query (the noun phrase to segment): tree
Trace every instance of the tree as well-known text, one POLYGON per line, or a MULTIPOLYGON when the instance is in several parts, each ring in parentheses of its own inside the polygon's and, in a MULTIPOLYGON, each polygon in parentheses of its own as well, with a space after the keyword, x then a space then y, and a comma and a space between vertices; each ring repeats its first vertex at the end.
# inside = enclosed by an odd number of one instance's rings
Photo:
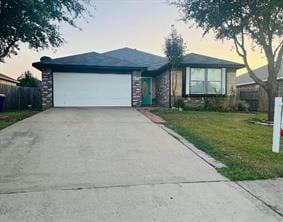
POLYGON ((274 100, 278 93, 278 86, 277 77, 282 63, 283 47, 283 0, 194 0, 177 0, 177 2, 173 2, 181 12, 182 19, 186 22, 194 21, 198 27, 204 29, 204 35, 211 31, 215 33, 217 39, 225 39, 232 40, 235 46, 237 54, 242 58, 244 63, 251 78, 267 92, 269 100, 268 113, 268 120, 272 121, 274 113, 274 100), (268 78, 265 82, 256 76, 249 63, 248 58, 248 50, 247 39, 252 42, 251 48, 253 49, 255 45, 264 52, 267 61, 268 71, 268 78))
POLYGON ((92 0, 17 0, 13 1, 9 0, 0 0, 0 62, 4 62, 4 58, 12 55, 16 55, 19 50, 19 42, 27 43, 29 47, 36 50, 51 47, 59 47, 64 41, 64 40, 59 31, 59 24, 64 22, 74 27, 78 28, 74 21, 86 14, 91 15, 89 10, 87 8, 88 5, 92 5, 92 0))
POLYGON ((175 68, 179 67, 183 59, 186 49, 186 45, 182 37, 177 31, 174 26, 173 24, 171 27, 171 32, 165 40, 164 51, 165 54, 168 59, 169 63, 171 67, 171 78, 172 84, 171 82, 173 96, 174 100, 173 105, 176 101, 176 93, 178 81, 178 72, 175 68))
POLYGON ((16 79, 20 82, 16 85, 20 86, 25 87, 38 87, 40 85, 41 81, 39 80, 35 77, 34 77, 30 71, 25 71, 24 74, 21 75, 16 79))

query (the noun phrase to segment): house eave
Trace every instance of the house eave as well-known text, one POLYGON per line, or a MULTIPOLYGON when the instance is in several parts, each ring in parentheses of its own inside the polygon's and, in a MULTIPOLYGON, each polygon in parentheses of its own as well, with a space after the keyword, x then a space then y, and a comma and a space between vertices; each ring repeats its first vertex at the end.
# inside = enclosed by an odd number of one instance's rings
POLYGON ((7 78, 8 79, 4 78, 0 78, 0 80, 2 80, 10 83, 17 84, 20 82, 16 80, 11 80, 7 78))
POLYGON ((165 71, 170 68, 170 67, 169 63, 166 64, 157 69, 153 70, 146 70, 142 73, 146 75, 148 74, 149 75, 157 75, 165 71))
POLYGON ((103 66, 83 65, 64 64, 60 64, 44 63, 39 62, 34 62, 36 63, 32 63, 32 66, 42 71, 43 69, 48 68, 52 69, 53 71, 72 72, 82 71, 83 72, 90 72, 88 71, 95 72, 121 72, 126 72, 139 71, 143 71, 147 70, 147 67, 140 67, 120 66, 103 66))
POLYGON ((209 64, 193 63, 183 63, 179 66, 183 67, 187 67, 200 68, 225 68, 240 69, 245 67, 244 65, 240 64, 209 64))
MULTIPOLYGON (((210 64, 192 63, 181 63, 177 68, 184 68, 188 67, 197 68, 222 68, 237 69, 244 68, 244 65, 240 64, 233 64, 229 65, 225 64, 210 64)), ((168 63, 155 70, 147 70, 142 73, 145 75, 157 75, 161 73, 170 68, 170 63, 168 63)))
MULTIPOLYGON (((236 86, 240 86, 251 85, 257 84, 257 83, 253 81, 253 82, 240 83, 236 84, 236 86)), ((283 77, 277 77, 277 80, 283 80, 283 77)), ((261 81, 266 82, 269 80, 265 79, 261 81)))

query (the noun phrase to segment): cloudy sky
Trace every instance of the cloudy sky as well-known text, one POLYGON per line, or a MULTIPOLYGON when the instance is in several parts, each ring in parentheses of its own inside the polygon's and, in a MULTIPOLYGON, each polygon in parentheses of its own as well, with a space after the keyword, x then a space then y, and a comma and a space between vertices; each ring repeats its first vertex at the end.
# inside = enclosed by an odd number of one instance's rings
MULTIPOLYGON (((233 46, 232 42, 215 40, 213 32, 202 38, 202 30, 191 27, 180 20, 179 14, 176 8, 167 4, 165 0, 95 0, 96 8, 93 12, 95 18, 90 18, 87 23, 85 20, 78 21, 78 25, 82 28, 82 32, 66 25, 61 25, 61 31, 66 41, 63 46, 55 50, 46 50, 37 52, 30 49, 24 44, 21 45, 21 50, 18 55, 6 60, 5 64, 0 64, 0 72, 15 78, 26 70, 31 70, 40 79, 40 72, 31 66, 32 62, 38 61, 41 56, 46 55, 53 58, 93 51, 102 52, 123 47, 127 47, 134 48, 159 55, 164 56, 163 49, 164 40, 170 31, 171 24, 174 24, 177 29, 186 41, 188 46, 188 52, 192 52, 234 61, 241 62, 241 58, 238 57, 233 46)), ((256 68, 265 64, 264 56, 258 51, 249 51, 252 68, 256 68)), ((238 74, 245 72, 241 69, 238 74)))

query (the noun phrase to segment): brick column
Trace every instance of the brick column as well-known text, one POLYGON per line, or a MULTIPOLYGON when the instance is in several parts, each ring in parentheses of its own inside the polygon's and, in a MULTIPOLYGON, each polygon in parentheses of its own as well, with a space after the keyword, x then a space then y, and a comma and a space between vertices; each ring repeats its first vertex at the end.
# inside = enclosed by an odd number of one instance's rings
POLYGON ((162 106, 169 107, 170 107, 170 74, 168 70, 164 72, 156 77, 156 96, 157 104, 162 106))
POLYGON ((141 72, 139 71, 134 71, 132 75, 132 103, 133 107, 137 107, 141 106, 141 72))
POLYGON ((49 108, 53 106, 53 77, 52 70, 50 69, 43 69, 42 72, 42 109, 44 110, 49 108))

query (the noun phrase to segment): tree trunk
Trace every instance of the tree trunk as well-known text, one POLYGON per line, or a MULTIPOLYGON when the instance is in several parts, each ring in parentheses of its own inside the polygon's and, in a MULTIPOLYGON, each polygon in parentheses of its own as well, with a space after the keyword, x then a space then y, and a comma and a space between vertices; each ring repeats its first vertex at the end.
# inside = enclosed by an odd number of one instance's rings
POLYGON ((175 106, 175 99, 174 84, 174 73, 172 69, 171 71, 171 78, 170 76, 171 80, 171 92, 169 93, 173 96, 171 97, 172 99, 171 104, 174 108, 175 106))

